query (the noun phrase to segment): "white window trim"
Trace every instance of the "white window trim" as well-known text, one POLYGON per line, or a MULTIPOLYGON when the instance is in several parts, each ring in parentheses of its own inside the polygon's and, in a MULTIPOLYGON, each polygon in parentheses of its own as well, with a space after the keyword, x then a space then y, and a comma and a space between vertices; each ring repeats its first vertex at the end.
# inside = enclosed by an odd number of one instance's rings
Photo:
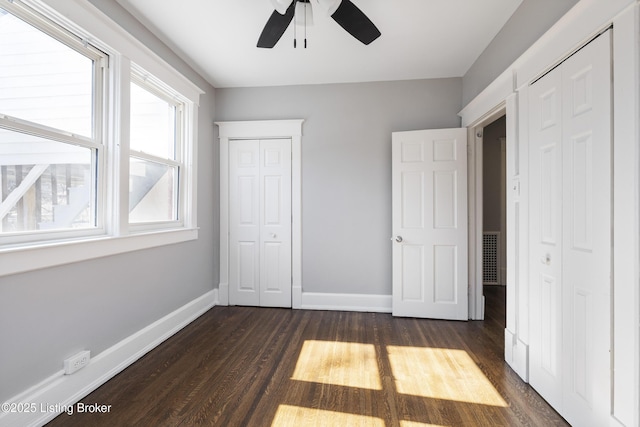
MULTIPOLYGON (((203 91, 89 2, 82 0, 16 0, 30 7, 110 55, 109 110, 110 119, 105 125, 106 143, 110 152, 106 167, 113 175, 107 187, 105 208, 107 212, 119 211, 114 222, 104 217, 105 234, 97 236, 89 235, 67 240, 61 232, 61 240, 43 241, 0 248, 0 255, 4 261, 0 264, 0 277, 20 273, 138 250, 183 242, 198 239, 197 216, 197 183, 197 119, 199 98, 203 91), (185 102, 183 140, 189 148, 183 151, 182 163, 185 168, 182 207, 182 223, 170 229, 156 227, 152 230, 143 228, 130 230, 127 223, 128 213, 128 191, 123 191, 128 181, 128 149, 121 150, 115 140, 127 138, 129 109, 120 102, 129 83, 132 62, 149 73, 175 91, 181 94, 185 102)), ((11 0, 0 0, 0 7, 6 2, 11 0)))

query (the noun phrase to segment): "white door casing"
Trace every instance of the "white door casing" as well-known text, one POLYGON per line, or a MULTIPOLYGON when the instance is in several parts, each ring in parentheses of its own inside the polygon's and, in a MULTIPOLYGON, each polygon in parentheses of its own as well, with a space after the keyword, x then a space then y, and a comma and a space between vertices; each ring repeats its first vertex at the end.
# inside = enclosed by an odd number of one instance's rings
POLYGON ((272 140, 232 140, 229 144, 229 240, 230 247, 229 260, 229 304, 236 305, 291 307, 291 139, 274 139, 272 140))
POLYGON ((468 320, 467 183, 467 129, 438 129, 392 133, 392 184, 393 276, 392 307, 393 315, 415 317, 464 320, 468 320))
POLYGON ((237 139, 289 139, 291 143, 291 268, 291 285, 292 291, 291 304, 293 308, 301 308, 302 282, 302 259, 301 255, 302 239, 301 212, 301 167, 302 125, 305 120, 299 119, 287 120, 241 121, 215 122, 219 128, 220 206, 220 252, 219 261, 220 275, 218 287, 218 305, 229 305, 230 259, 230 214, 229 153, 230 141, 237 139))
POLYGON ((611 93, 610 32, 606 32, 530 87, 530 245, 531 319, 530 382, 572 425, 607 425, 610 411, 610 298, 611 276, 611 93))

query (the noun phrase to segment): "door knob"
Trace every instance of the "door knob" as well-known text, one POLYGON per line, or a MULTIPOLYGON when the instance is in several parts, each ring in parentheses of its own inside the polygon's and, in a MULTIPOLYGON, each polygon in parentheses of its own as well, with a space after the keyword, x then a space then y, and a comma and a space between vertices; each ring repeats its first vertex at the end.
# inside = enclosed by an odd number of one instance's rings
POLYGON ((403 240, 402 236, 396 236, 395 241, 399 243, 401 243, 403 240))
POLYGON ((277 236, 275 233, 271 233, 271 237, 274 239, 278 237, 277 236))
POLYGON ((551 257, 549 253, 547 253, 541 260, 542 263, 546 265, 550 265, 551 263, 551 257))

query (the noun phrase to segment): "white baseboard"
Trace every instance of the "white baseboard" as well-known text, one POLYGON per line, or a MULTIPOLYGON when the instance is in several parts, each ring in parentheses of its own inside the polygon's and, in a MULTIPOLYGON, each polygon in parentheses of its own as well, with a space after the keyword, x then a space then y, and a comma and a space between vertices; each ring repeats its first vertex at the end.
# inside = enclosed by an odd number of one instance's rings
POLYGON ((514 333, 505 327, 504 333, 504 337, 505 341, 504 346, 504 357, 507 364, 515 371, 517 367, 517 363, 515 353, 516 341, 516 337, 514 333))
POLYGON ((323 293, 318 293, 302 292, 301 299, 301 309, 320 310, 351 311, 391 313, 392 309, 392 295, 386 295, 347 294, 323 293))
POLYGON ((515 333, 505 328, 505 360, 509 365, 524 381, 528 383, 528 345, 516 337, 515 333))
POLYGON ((292 288, 292 308, 295 309, 301 309, 302 307, 302 290, 301 286, 295 286, 295 284, 292 288))
POLYGON ((609 423, 609 427, 629 427, 627 426, 626 426, 620 421, 612 415, 610 417, 609 423))
MULTIPOLYGON (((36 385, 9 400, 8 403, 25 404, 33 404, 33 412, 0 412, 0 427, 27 426, 42 426, 69 408, 75 412, 76 403, 147 353, 213 307, 218 299, 218 290, 215 289, 190 302, 92 358, 87 366, 71 375, 66 375, 60 371, 36 385)), ((108 405, 110 402, 94 402, 108 405)))
POLYGON ((218 296, 217 305, 229 306, 229 287, 227 282, 220 282, 218 286, 218 296))
POLYGON ((528 383, 528 377, 529 369, 528 371, 529 363, 529 346, 518 338, 516 348, 516 355, 518 363, 516 371, 521 378, 522 378, 524 382, 528 383))

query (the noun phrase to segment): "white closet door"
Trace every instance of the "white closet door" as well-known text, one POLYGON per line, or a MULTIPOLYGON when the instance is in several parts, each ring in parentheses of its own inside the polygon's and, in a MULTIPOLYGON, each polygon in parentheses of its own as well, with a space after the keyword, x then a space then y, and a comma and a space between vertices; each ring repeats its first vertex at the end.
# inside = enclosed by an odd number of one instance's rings
POLYGON ((610 30, 595 40, 563 64, 563 145, 564 149, 563 170, 563 290, 564 308, 563 319, 563 345, 564 401, 563 415, 572 425, 589 426, 608 425, 610 409, 610 298, 611 276, 611 84, 610 30))
POLYGON ((260 263, 260 306, 291 307, 292 278, 291 269, 292 264, 291 257, 291 140, 261 140, 260 145, 260 157, 261 161, 260 176, 260 202, 261 206, 260 215, 260 246, 261 250, 260 263))
POLYGON ((229 300, 231 305, 291 307, 291 141, 287 139, 281 140, 230 140, 229 151, 229 300))
POLYGON ((530 133, 529 155, 530 167, 530 276, 530 383, 555 409, 561 408, 562 396, 562 357, 562 196, 562 83, 561 68, 556 68, 531 86, 529 95, 530 107, 529 125, 530 133))
POLYGON ((588 426, 607 425, 610 412, 610 316, 611 248, 611 88, 610 33, 606 32, 530 87, 530 235, 531 253, 530 384, 573 425, 588 426))
POLYGON ((455 128, 402 132, 395 132, 392 136, 392 191, 393 267, 392 311, 394 316, 402 316, 462 320, 468 320, 467 185, 467 130, 455 128))
POLYGON ((229 301, 231 305, 241 305, 260 306, 260 300, 260 162, 260 140, 237 140, 229 143, 229 232, 230 236, 229 245, 229 301))

